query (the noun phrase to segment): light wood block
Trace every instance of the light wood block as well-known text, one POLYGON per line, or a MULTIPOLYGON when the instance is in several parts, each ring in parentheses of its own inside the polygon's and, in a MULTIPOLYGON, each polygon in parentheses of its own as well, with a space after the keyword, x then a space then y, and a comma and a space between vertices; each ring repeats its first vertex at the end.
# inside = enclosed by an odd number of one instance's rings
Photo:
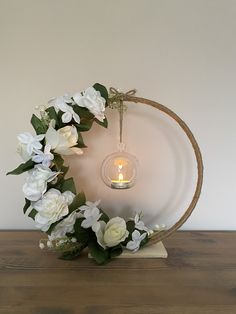
MULTIPOLYGON (((124 250, 122 254, 116 257, 117 258, 122 258, 126 259, 127 258, 131 259, 140 258, 167 258, 168 256, 168 255, 167 251, 162 242, 161 242, 156 243, 156 244, 144 247, 138 251, 134 253, 133 252, 128 250, 124 250)), ((92 257, 89 253, 87 257, 92 258, 92 257)))
POLYGON ((138 251, 134 253, 128 250, 124 250, 122 254, 116 258, 167 258, 168 254, 167 251, 162 242, 158 242, 158 243, 148 246, 144 247, 138 251))

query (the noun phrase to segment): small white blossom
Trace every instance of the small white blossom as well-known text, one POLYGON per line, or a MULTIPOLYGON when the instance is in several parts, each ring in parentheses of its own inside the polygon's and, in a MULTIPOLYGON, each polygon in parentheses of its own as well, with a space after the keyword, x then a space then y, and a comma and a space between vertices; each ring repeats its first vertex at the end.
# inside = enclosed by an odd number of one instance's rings
POLYGON ((65 123, 69 123, 72 119, 72 117, 75 121, 75 122, 79 124, 80 123, 80 119, 79 115, 74 112, 73 107, 71 107, 68 103, 72 104, 73 102, 70 96, 66 94, 66 95, 54 98, 49 101, 49 105, 53 105, 57 111, 61 110, 63 113, 62 117, 62 121, 65 123))
POLYGON ((40 242, 39 245, 39 247, 40 249, 44 249, 45 247, 44 243, 40 242))
POLYGON ((73 237, 72 239, 71 237, 71 242, 74 243, 78 242, 77 241, 77 239, 73 237))
POLYGON ((100 202, 100 201, 93 203, 88 201, 88 202, 85 203, 87 204, 80 207, 79 208, 82 213, 83 211, 83 215, 85 219, 82 221, 81 226, 86 229, 94 226, 102 215, 97 207, 100 202))
POLYGON ((147 234, 148 233, 145 233, 141 234, 138 230, 134 230, 132 234, 132 241, 129 241, 126 246, 126 248, 129 250, 133 250, 131 251, 135 252, 139 249, 140 245, 140 244, 145 238, 147 234))
POLYGON ((135 228, 141 231, 145 231, 148 232, 150 231, 149 228, 146 227, 143 221, 140 220, 140 215, 138 214, 136 214, 134 219, 133 219, 135 224, 135 228))
POLYGON ((76 93, 73 97, 74 101, 81 107, 84 107, 88 109, 98 120, 102 122, 105 118, 104 111, 105 113, 105 106, 106 100, 101 96, 100 92, 96 90, 92 87, 88 87, 84 92, 80 93, 76 93))
POLYGON ((49 167, 50 166, 53 159, 54 159, 54 155, 50 152, 51 150, 51 145, 47 144, 46 144, 44 148, 44 151, 38 150, 35 151, 35 155, 32 158, 33 161, 37 163, 43 163, 41 164, 47 167, 49 167))
POLYGON ((154 224, 153 230, 156 231, 161 231, 165 229, 166 227, 166 225, 165 224, 161 224, 161 225, 156 224, 155 226, 154 224))
POLYGON ((23 133, 22 133, 17 136, 18 140, 19 140, 20 144, 26 145, 26 150, 29 155, 31 155, 36 151, 34 150, 39 150, 42 148, 42 144, 39 142, 42 141, 44 139, 45 135, 45 134, 36 135, 34 136, 31 134, 27 132, 23 133))
POLYGON ((48 240, 47 242, 47 246, 48 248, 52 248, 53 246, 53 245, 52 241, 48 240))

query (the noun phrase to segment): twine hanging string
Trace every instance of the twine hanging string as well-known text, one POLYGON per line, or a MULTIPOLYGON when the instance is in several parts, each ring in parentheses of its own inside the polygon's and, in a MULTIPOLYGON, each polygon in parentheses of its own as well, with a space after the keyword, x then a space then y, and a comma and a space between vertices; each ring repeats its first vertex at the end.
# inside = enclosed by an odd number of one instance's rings
POLYGON ((124 103, 124 99, 128 96, 132 96, 135 95, 136 91, 135 89, 129 90, 128 92, 124 93, 113 87, 112 86, 109 90, 110 94, 109 95, 109 107, 113 109, 117 109, 119 113, 119 141, 121 146, 123 143, 123 125, 124 113, 127 109, 127 107, 124 103))

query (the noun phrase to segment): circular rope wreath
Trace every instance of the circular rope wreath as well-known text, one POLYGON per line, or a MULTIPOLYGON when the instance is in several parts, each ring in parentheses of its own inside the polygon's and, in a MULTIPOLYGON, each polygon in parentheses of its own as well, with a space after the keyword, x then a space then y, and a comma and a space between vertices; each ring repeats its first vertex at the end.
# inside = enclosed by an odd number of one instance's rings
POLYGON ((40 116, 32 115, 31 123, 37 135, 26 132, 18 135, 19 144, 18 152, 24 160, 22 164, 8 174, 18 175, 25 172, 29 173, 22 188, 25 198, 24 212, 35 221, 37 227, 48 235, 47 239, 40 240, 39 247, 61 252, 61 259, 76 259, 86 247, 98 264, 103 264, 122 253, 124 248, 135 252, 145 245, 155 243, 167 237, 180 227, 191 214, 200 196, 203 176, 203 166, 200 149, 192 133, 186 124, 172 111, 159 103, 146 99, 133 96, 135 92, 134 90, 124 94, 111 87, 109 94, 105 86, 97 83, 83 91, 72 95, 66 95, 54 98, 49 101, 47 106, 39 108, 40 116), (86 147, 81 133, 90 130, 94 122, 104 127, 109 126, 104 113, 107 106, 114 108, 116 104, 124 101, 145 104, 161 110, 177 122, 189 139, 194 151, 197 163, 198 175, 196 187, 193 198, 183 216, 169 230, 162 230, 158 228, 152 230, 141 221, 142 214, 136 214, 134 218, 127 221, 120 217, 109 218, 107 214, 99 207, 99 201, 93 203, 86 200, 83 191, 77 194, 73 178, 64 178, 69 168, 65 166, 63 156, 83 153, 82 148, 86 147))

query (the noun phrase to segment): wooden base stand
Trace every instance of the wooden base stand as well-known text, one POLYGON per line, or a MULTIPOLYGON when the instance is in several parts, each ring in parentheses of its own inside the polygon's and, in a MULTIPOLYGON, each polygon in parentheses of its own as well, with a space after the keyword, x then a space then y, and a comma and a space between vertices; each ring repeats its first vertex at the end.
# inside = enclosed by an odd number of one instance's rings
POLYGON ((158 242, 158 243, 148 246, 144 247, 138 251, 134 253, 128 250, 124 250, 122 254, 116 258, 167 258, 168 254, 167 251, 162 242, 158 242))
MULTIPOLYGON (((124 250, 122 254, 117 257, 118 258, 134 258, 132 259, 139 258, 167 258, 168 256, 168 255, 167 251, 162 242, 158 242, 158 243, 148 246, 145 247, 134 253, 128 250, 124 250)), ((92 258, 90 254, 87 255, 89 256, 87 257, 92 258)))

